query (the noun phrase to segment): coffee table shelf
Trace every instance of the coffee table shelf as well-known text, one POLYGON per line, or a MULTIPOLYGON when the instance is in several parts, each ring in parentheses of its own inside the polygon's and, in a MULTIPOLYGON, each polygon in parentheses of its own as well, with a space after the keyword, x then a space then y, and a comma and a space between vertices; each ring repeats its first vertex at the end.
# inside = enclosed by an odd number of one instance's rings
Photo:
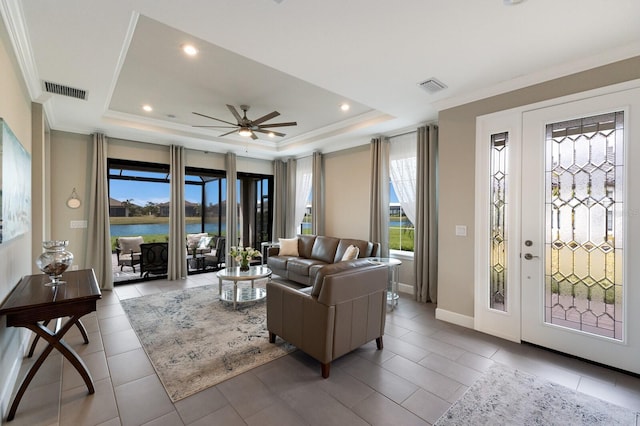
POLYGON ((254 284, 256 279, 266 278, 270 279, 272 275, 272 271, 266 266, 251 266, 248 271, 241 271, 239 267, 228 267, 217 272, 217 276, 219 281, 219 293, 221 301, 232 302, 235 310, 237 303, 243 303, 263 300, 266 296, 266 289, 255 289, 254 284), (222 286, 223 280, 233 281, 233 290, 222 291, 222 286), (238 288, 238 281, 251 281, 251 288, 238 288))

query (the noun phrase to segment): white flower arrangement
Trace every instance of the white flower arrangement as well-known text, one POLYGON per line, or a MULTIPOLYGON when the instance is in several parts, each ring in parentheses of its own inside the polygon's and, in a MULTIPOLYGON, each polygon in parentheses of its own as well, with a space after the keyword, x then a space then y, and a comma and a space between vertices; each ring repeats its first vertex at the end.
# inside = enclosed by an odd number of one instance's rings
POLYGON ((234 259, 236 261, 242 264, 248 264, 251 260, 262 257, 260 252, 252 247, 238 247, 232 246, 230 249, 230 254, 234 259))

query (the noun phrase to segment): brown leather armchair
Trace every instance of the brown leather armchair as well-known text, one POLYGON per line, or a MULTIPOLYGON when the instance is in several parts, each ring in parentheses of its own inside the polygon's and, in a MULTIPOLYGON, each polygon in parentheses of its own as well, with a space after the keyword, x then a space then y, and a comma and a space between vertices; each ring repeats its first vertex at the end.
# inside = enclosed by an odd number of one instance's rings
POLYGON ((323 378, 329 377, 331 361, 352 351, 375 338, 378 349, 382 349, 386 314, 386 294, 388 282, 388 270, 386 266, 372 263, 364 258, 327 265, 319 270, 312 287, 296 289, 274 281, 267 283, 267 326, 271 344, 279 336, 320 362, 323 378))

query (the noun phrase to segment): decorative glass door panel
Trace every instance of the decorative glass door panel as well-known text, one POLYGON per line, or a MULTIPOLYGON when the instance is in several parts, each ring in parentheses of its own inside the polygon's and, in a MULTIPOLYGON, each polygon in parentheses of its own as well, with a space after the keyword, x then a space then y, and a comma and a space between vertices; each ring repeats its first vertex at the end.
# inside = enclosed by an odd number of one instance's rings
POLYGON ((506 310, 505 300, 507 296, 507 233, 507 154, 508 131, 491 135, 491 178, 490 235, 491 240, 490 257, 490 272, 489 283, 490 287, 489 298, 489 308, 502 311, 506 310))
POLYGON ((614 219, 621 217, 624 207, 622 187, 624 172, 623 166, 624 112, 616 112, 546 125, 546 160, 545 183, 546 201, 545 205, 547 229, 545 247, 549 261, 545 275, 545 322, 573 329, 621 340, 623 335, 623 300, 622 261, 623 221, 614 219))

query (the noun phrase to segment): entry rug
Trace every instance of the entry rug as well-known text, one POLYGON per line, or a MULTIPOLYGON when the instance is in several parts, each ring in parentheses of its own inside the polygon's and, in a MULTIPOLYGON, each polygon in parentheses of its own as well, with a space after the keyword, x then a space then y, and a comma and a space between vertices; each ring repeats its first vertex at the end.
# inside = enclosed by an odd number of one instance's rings
POLYGON ((438 426, 459 425, 570 425, 618 425, 635 426, 638 414, 632 411, 517 370, 513 370, 500 364, 495 364, 465 392, 466 393, 434 424, 438 426))
POLYGON ((278 338, 275 344, 269 343, 266 325, 266 301, 239 305, 235 311, 231 304, 219 300, 218 285, 210 285, 123 300, 121 303, 145 351, 172 401, 175 402, 244 372, 287 354, 296 348, 278 338))

